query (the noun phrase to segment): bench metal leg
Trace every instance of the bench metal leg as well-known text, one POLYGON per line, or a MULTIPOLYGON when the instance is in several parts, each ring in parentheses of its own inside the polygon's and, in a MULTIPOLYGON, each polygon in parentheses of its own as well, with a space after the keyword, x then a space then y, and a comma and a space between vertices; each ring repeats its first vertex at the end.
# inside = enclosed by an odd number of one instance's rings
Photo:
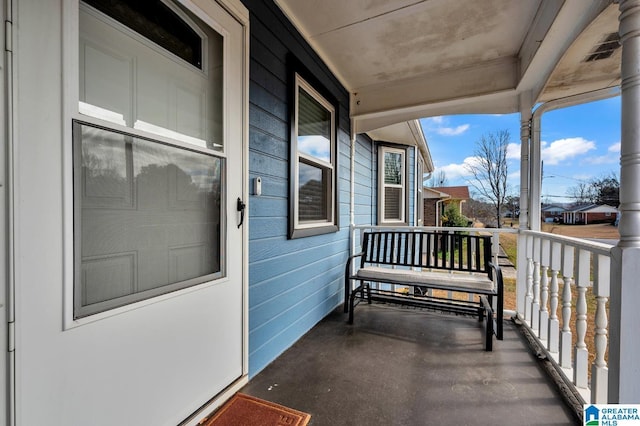
POLYGON ((484 315, 486 316, 485 331, 485 351, 492 351, 494 328, 493 309, 490 300, 485 296, 481 296, 480 302, 484 309, 484 315))
POLYGON ((365 285, 362 284, 352 291, 350 296, 349 299, 349 312, 348 324, 353 324, 354 308, 355 298, 358 292, 362 293, 363 291, 364 286, 365 285))
POLYGON ((345 289, 344 300, 344 304, 343 308, 345 314, 349 312, 349 304, 350 290, 349 292, 350 280, 347 278, 345 278, 345 289))

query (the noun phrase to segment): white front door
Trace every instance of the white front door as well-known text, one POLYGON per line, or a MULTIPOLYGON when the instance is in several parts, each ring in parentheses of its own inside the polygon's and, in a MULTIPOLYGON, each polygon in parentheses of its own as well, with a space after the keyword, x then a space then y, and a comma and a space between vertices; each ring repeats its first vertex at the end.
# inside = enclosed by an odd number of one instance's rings
POLYGON ((214 1, 194 0, 182 5, 168 1, 63 1, 20 3, 16 81, 14 85, 16 129, 13 145, 16 289, 16 423, 22 425, 175 425, 230 387, 246 381, 245 229, 236 205, 245 198, 246 102, 245 27, 214 1))

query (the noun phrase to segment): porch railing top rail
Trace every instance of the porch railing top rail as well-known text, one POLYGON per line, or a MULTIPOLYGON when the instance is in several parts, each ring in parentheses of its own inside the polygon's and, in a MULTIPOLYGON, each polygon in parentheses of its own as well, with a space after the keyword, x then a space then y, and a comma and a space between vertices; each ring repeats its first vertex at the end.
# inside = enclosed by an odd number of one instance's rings
POLYGON ((463 227, 453 227, 431 226, 427 226, 387 225, 353 225, 352 229, 357 230, 355 229, 363 230, 361 229, 372 230, 405 230, 428 231, 444 231, 455 232, 492 233, 490 234, 499 233, 518 233, 519 229, 509 228, 485 228, 463 227))
POLYGON ((559 235, 539 231, 523 230, 519 230, 519 235, 529 235, 560 243, 584 250, 587 250, 595 254, 603 255, 607 256, 611 254, 611 249, 615 246, 610 244, 593 240, 559 235))

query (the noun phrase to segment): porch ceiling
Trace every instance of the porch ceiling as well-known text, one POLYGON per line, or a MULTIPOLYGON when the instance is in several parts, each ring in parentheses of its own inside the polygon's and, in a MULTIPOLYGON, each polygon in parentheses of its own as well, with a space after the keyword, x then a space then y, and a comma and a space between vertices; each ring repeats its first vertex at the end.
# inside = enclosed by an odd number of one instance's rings
POLYGON ((523 2, 508 0, 485 0, 476 2, 443 0, 274 0, 352 94, 352 114, 357 132, 364 132, 391 124, 429 116, 464 113, 507 113, 520 111, 520 95, 526 93, 531 102, 551 99, 619 84, 620 66, 619 48, 610 58, 584 63, 594 45, 618 29, 617 6, 608 1, 558 0, 534 0, 523 2))

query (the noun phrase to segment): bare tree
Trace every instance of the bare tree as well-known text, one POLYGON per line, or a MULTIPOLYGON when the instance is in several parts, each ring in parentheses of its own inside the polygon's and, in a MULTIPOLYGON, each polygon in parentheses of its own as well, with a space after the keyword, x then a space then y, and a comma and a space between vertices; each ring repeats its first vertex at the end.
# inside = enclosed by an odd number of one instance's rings
POLYGON ((591 185, 586 182, 581 182, 572 187, 568 188, 567 193, 574 201, 574 205, 580 205, 590 203, 593 197, 591 185))
POLYGON ((607 204, 615 207, 619 205, 619 180, 615 173, 611 172, 598 178, 594 178, 587 182, 583 181, 568 189, 567 194, 575 199, 575 205, 591 203, 596 204, 607 204))
POLYGON ((510 139, 510 135, 508 130, 501 130, 494 133, 490 133, 483 135, 476 142, 476 148, 474 152, 474 161, 466 164, 466 167, 473 177, 472 185, 480 195, 490 201, 494 208, 497 227, 501 227, 501 213, 507 194, 507 179, 508 175, 507 154, 507 149, 510 139))
POLYGON ((431 177, 427 182, 427 187, 441 187, 448 186, 448 180, 446 176, 446 174, 444 170, 439 170, 431 176, 431 177))

